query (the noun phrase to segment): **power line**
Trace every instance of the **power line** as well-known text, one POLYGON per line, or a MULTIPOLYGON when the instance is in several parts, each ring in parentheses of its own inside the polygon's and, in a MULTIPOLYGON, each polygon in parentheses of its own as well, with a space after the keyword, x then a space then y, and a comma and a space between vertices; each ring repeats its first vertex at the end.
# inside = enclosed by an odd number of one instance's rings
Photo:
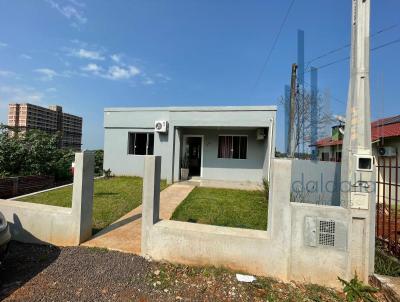
MULTIPOLYGON (((335 60, 331 62, 321 65, 317 67, 315 67, 319 70, 335 64, 346 61, 350 59, 350 56, 348 56, 343 58, 335 60)), ((378 46, 374 47, 370 49, 371 52, 397 43, 400 43, 400 38, 399 38, 397 39, 396 39, 378 46)), ((306 73, 310 72, 310 69, 304 72, 306 73)))
MULTIPOLYGON (((307 61, 307 67, 313 62, 321 59, 335 53, 347 48, 351 46, 351 44, 349 43, 342 46, 331 50, 318 56, 311 59, 307 61)), ((395 24, 390 26, 389 26, 379 30, 371 35, 371 39, 372 38, 392 29, 396 28, 399 24, 395 24)))
POLYGON ((263 65, 259 75, 256 81, 255 86, 256 87, 258 86, 259 82, 261 79, 267 65, 269 61, 273 51, 275 48, 280 36, 285 24, 287 20, 291 10, 295 2, 295 0, 292 0, 288 8, 277 33, 274 40, 272 45, 268 53, 265 61, 263 65))

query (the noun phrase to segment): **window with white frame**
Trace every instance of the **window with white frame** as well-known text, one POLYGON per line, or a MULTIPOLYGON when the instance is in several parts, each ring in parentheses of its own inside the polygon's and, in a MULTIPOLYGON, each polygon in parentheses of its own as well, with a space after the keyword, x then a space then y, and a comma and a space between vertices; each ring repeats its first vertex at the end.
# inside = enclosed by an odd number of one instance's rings
POLYGON ((220 135, 218 142, 218 158, 244 159, 248 158, 247 157, 247 136, 231 135, 220 135))
POLYGON ((139 155, 153 155, 154 151, 154 133, 129 133, 128 136, 128 154, 139 155))

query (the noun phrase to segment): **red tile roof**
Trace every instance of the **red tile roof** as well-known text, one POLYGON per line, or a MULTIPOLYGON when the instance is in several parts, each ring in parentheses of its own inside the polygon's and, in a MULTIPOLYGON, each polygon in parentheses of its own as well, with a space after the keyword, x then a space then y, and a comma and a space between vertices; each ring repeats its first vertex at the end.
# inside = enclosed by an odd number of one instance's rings
MULTIPOLYGON (((377 120, 371 123, 371 138, 373 142, 381 138, 395 137, 400 136, 400 115, 391 117, 377 120)), ((337 145, 342 145, 342 140, 333 141, 331 137, 327 137, 317 141, 315 145, 318 147, 337 145)))

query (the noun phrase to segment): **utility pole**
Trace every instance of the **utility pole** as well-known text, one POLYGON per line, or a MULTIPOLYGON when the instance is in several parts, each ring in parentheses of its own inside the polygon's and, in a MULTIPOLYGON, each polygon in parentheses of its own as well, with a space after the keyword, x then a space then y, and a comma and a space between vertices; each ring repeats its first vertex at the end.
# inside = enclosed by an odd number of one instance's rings
POLYGON ((295 154, 296 142, 295 144, 296 139, 295 134, 296 136, 296 131, 294 121, 295 120, 296 96, 297 84, 296 86, 297 78, 297 64, 292 64, 291 78, 290 95, 290 110, 289 127, 289 131, 288 140, 289 138, 288 147, 288 157, 293 158, 295 154))
POLYGON ((357 272, 363 282, 368 282, 368 276, 374 273, 375 235, 375 200, 376 196, 375 187, 374 166, 372 153, 370 111, 370 95, 369 70, 370 48, 370 0, 352 0, 352 31, 351 50, 350 77, 344 137, 343 141, 340 189, 341 201, 341 206, 349 210, 349 216, 348 220, 350 241, 352 247, 349 251, 349 258, 350 262, 349 273, 357 272))
MULTIPOLYGON (((341 179, 342 183, 346 182, 351 185, 351 190, 342 190, 341 199, 342 206, 347 207, 351 207, 352 194, 354 190, 359 189, 362 177, 362 182, 372 181, 372 175, 359 166, 365 162, 365 166, 370 166, 369 170, 372 171, 371 129, 370 118, 370 85, 369 81, 370 35, 370 0, 353 0, 352 33, 350 72, 350 78, 346 117, 346 123, 343 143, 342 158, 341 179)), ((367 202, 366 196, 364 201, 367 202)))

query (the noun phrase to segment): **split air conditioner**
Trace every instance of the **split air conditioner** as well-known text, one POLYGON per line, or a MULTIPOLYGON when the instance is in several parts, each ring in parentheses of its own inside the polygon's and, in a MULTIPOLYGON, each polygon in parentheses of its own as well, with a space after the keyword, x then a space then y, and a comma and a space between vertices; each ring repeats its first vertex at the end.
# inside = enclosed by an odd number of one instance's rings
POLYGON ((390 157, 396 156, 396 148, 392 147, 380 147, 378 150, 379 156, 390 157))
POLYGON ((263 140, 265 137, 265 132, 263 128, 259 128, 261 129, 257 129, 256 138, 258 140, 263 140))
POLYGON ((168 130, 168 122, 166 121, 155 121, 155 132, 164 133, 166 133, 168 130))

